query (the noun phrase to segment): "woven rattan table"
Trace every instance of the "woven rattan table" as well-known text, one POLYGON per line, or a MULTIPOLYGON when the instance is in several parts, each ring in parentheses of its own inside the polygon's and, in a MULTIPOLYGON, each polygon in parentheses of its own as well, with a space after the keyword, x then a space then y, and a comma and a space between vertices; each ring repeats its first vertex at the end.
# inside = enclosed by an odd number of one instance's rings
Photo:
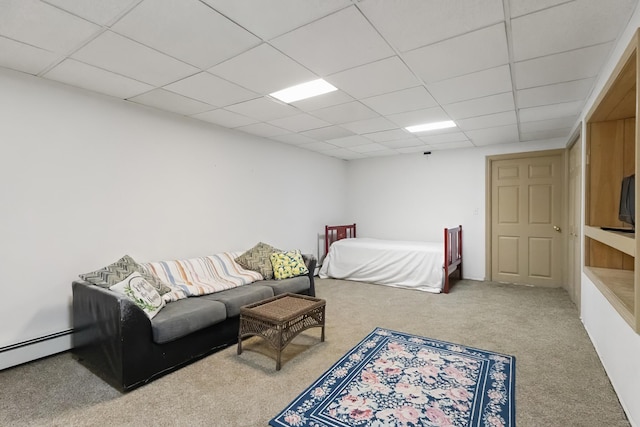
POLYGON ((276 370, 280 370, 282 350, 301 332, 312 327, 322 327, 321 339, 323 343, 325 336, 325 310, 326 300, 298 294, 286 293, 256 303, 241 307, 240 312, 240 320, 237 353, 242 354, 242 339, 246 337, 256 335, 263 338, 276 349, 277 354, 276 365, 276 370))

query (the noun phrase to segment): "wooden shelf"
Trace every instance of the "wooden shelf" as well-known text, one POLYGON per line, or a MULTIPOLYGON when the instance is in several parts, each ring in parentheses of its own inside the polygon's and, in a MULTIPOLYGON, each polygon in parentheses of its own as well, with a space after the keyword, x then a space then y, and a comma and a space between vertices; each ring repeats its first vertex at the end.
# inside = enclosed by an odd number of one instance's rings
POLYGON ((635 300, 634 271, 591 267, 585 267, 585 273, 608 300, 611 304, 621 315, 629 325, 635 328, 635 300))
POLYGON ((584 232, 586 236, 612 247, 630 256, 635 257, 636 251, 635 233, 628 233, 602 230, 598 227, 589 226, 585 226, 584 232))

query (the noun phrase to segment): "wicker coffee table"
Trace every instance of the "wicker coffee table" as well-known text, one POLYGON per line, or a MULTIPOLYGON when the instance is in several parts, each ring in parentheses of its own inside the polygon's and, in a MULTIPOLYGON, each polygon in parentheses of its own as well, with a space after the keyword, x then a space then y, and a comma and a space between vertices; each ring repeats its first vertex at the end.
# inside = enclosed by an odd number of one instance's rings
POLYGON ((325 339, 325 310, 326 300, 298 294, 286 293, 256 303, 241 307, 240 312, 240 320, 237 351, 238 355, 242 353, 242 339, 246 337, 256 335, 263 338, 276 349, 277 354, 276 365, 276 370, 280 370, 282 350, 301 332, 312 327, 322 327, 321 342, 325 339))

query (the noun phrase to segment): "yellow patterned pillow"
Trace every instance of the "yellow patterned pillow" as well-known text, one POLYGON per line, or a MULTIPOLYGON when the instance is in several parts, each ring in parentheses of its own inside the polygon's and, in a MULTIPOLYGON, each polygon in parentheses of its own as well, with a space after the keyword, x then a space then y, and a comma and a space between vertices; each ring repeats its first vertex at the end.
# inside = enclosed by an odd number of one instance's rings
POLYGON ((275 279, 278 280, 309 274, 309 271, 299 250, 295 250, 293 251, 272 253, 270 257, 273 269, 275 279))

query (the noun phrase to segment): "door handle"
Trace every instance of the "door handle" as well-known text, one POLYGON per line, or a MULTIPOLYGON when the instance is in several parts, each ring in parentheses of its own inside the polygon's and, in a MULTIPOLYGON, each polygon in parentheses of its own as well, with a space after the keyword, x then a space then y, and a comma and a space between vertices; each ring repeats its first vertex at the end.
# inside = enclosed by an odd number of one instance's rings
POLYGON ((560 232, 561 232, 561 228, 557 226, 554 225, 553 228, 555 231, 560 232))

